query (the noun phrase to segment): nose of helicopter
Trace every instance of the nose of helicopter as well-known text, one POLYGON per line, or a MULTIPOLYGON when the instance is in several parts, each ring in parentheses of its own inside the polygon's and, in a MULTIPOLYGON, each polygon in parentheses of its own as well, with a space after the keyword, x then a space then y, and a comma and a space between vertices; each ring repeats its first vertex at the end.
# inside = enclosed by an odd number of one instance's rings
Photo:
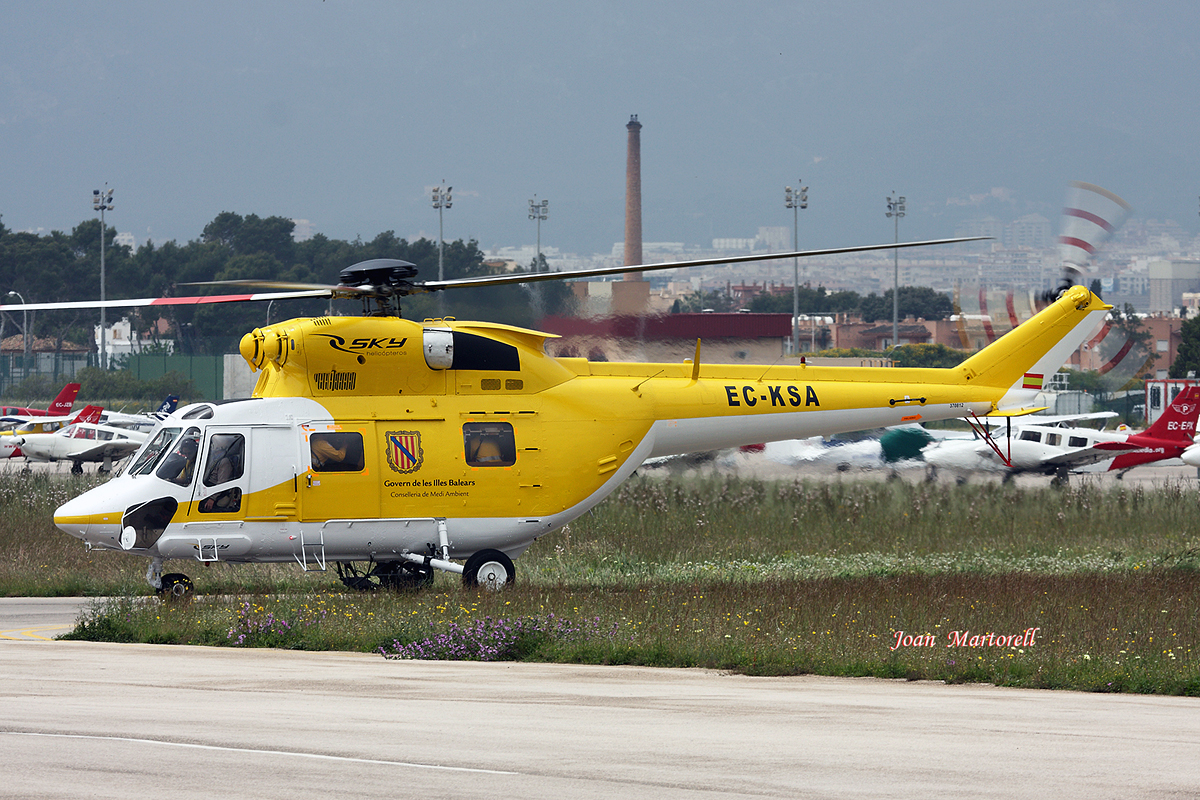
POLYGON ((115 508, 110 500, 105 497, 102 491, 103 487, 98 487, 66 502, 55 511, 54 523, 62 531, 77 538, 98 544, 110 539, 115 542, 120 533, 123 514, 119 508, 115 508))

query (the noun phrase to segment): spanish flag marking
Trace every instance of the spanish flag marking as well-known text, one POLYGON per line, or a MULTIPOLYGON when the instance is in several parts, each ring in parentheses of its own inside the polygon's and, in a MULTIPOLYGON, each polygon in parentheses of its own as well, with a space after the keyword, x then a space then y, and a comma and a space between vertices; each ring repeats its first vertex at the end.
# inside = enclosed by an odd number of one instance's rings
POLYGON ((1025 373, 1022 388, 1027 389, 1034 389, 1041 390, 1043 387, 1043 374, 1025 373))

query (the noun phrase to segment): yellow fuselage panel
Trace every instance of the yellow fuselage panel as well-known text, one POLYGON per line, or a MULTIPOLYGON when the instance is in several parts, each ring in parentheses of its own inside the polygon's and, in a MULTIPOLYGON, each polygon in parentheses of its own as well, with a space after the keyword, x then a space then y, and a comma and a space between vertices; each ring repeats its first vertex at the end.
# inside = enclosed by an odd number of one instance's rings
POLYGON ((542 343, 547 335, 508 326, 438 320, 424 324, 393 317, 326 317, 293 320, 253 332, 244 337, 241 351, 253 367, 262 369, 254 396, 334 398, 361 396, 395 397, 408 395, 485 394, 491 392, 536 393, 570 378, 573 374, 543 352, 542 343), (457 361, 487 363, 488 358, 471 357, 477 348, 512 351, 505 368, 456 370, 428 365, 423 347, 429 332, 448 332, 462 352, 456 354, 457 361))

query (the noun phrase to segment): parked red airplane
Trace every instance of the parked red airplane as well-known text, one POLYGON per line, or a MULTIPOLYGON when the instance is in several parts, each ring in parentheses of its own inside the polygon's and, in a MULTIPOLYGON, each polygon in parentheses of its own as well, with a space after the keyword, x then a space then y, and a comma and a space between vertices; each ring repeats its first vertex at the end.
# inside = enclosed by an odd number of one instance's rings
POLYGON ((1138 465, 1171 458, 1177 458, 1193 443, 1196 432, 1197 410, 1200 405, 1200 387, 1190 387, 1179 394, 1150 428, 1141 433, 1130 435, 1126 441, 1101 442, 1094 445, 1096 449, 1119 452, 1109 467, 1109 471, 1117 470, 1123 472, 1138 465))
POLYGON ((0 408, 0 416, 64 416, 69 414, 80 388, 80 383, 68 383, 60 392, 48 409, 40 409, 24 407, 4 406, 0 408))

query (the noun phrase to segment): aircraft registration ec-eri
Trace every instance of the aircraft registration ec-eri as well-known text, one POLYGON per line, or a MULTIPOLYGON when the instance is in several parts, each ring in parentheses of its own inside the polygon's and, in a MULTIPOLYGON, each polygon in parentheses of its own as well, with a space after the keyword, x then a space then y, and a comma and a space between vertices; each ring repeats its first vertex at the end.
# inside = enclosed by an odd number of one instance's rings
MULTIPOLYGON (((694 359, 678 363, 601 363, 549 356, 544 345, 551 335, 506 325, 441 319, 417 322, 391 316, 301 318, 257 329, 243 337, 239 352, 260 375, 251 400, 187 405, 170 415, 119 476, 59 507, 55 525, 93 547, 117 549, 152 559, 147 578, 161 592, 185 593, 192 583, 180 573, 162 575, 163 561, 295 562, 308 571, 334 562, 346 585, 423 586, 435 568, 460 573, 466 585, 504 586, 516 577, 512 561, 535 541, 593 508, 650 457, 955 417, 1027 411, 1037 393, 1022 388, 1028 373, 1053 374, 1111 308, 1082 287, 1072 287, 1038 315, 953 369, 734 365, 703 364, 699 341, 694 359)), ((412 269, 369 263, 355 268, 412 269)))

